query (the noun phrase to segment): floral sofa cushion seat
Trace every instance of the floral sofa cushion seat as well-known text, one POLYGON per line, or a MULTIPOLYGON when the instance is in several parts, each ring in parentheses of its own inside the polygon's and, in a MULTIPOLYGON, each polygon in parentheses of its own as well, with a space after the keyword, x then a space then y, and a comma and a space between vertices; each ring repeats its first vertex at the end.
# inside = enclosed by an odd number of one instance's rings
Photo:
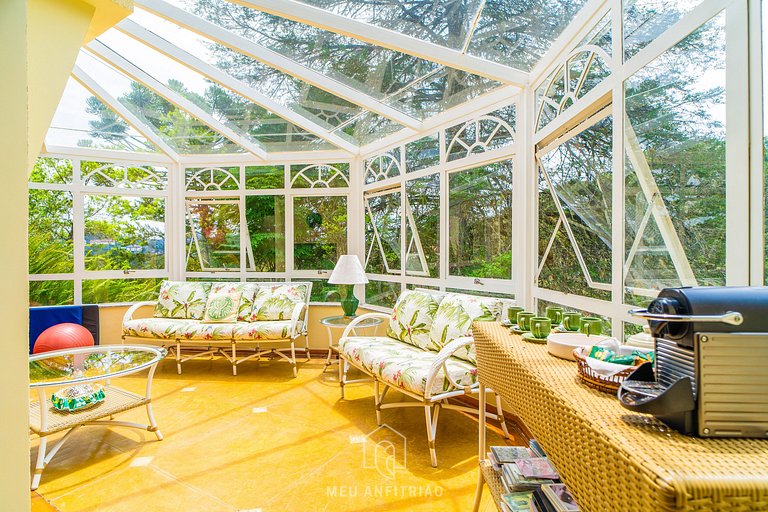
POLYGON ((203 318, 207 299, 207 295, 211 287, 211 283, 201 282, 185 282, 163 281, 155 308, 154 317, 161 318, 171 318, 199 320, 203 318))
MULTIPOLYGON (((494 321, 499 317, 501 308, 501 299, 460 294, 448 293, 441 302, 436 314, 429 334, 430 340, 429 349, 438 351, 452 341, 460 337, 472 336, 472 323, 476 321, 494 321)), ((476 358, 474 345, 469 345, 453 355, 458 358, 476 365, 476 358)))
POLYGON ((307 288, 306 284, 294 284, 268 285, 260 284, 253 300, 253 306, 251 314, 245 320, 251 322, 269 320, 290 320, 294 307, 299 303, 305 302, 306 298, 307 288))
POLYGON ((388 325, 387 336, 423 349, 428 349, 430 344, 429 334, 433 323, 434 316, 438 309, 438 302, 435 297, 425 292, 413 290, 405 290, 399 297, 394 307, 392 316, 388 325))
POLYGON ((135 319, 124 322, 122 327, 124 335, 145 338, 170 339, 174 339, 181 329, 183 329, 188 321, 174 319, 158 318, 151 317, 149 318, 143 318, 135 319))
MULTIPOLYGON (((350 337, 341 341, 340 350, 343 355, 359 364, 382 381, 391 385, 423 396, 426 391, 427 377, 437 354, 387 337, 350 337)), ((468 386, 476 382, 476 368, 468 362, 449 357, 445 364, 452 378, 462 386, 468 386)), ((431 395, 454 389, 450 381, 442 373, 431 390, 431 395)))
POLYGON ((291 320, 283 320, 279 321, 258 321, 247 323, 238 323, 233 332, 234 339, 239 340, 252 340, 256 341, 261 340, 271 340, 290 339, 290 334, 291 320))

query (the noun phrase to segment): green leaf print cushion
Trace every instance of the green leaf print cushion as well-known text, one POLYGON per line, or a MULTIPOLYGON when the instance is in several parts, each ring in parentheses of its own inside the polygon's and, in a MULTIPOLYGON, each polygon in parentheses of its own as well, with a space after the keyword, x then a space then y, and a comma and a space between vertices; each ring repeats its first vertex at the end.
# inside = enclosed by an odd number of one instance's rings
MULTIPOLYGON (((499 315, 501 304, 499 299, 461 294, 448 293, 440 304, 429 334, 429 349, 438 351, 446 345, 457 338, 472 335, 471 327, 474 321, 495 321, 499 315)), ((454 356, 475 364, 474 345, 457 352, 454 356)))
POLYGON ((229 323, 237 320, 242 293, 242 287, 237 284, 223 283, 217 283, 213 285, 209 294, 204 317, 202 322, 209 323, 229 323))
POLYGON ((295 305, 305 301, 307 290, 306 284, 284 284, 282 285, 260 285, 254 298, 252 315, 247 320, 251 322, 266 320, 290 320, 295 305))
POLYGON ((387 336, 391 337, 423 349, 428 349, 429 343, 429 335, 435 314, 438 309, 438 303, 434 296, 428 293, 412 290, 406 290, 401 294, 396 303, 387 330, 387 336))
POLYGON ((163 318, 174 318, 199 320, 203 318, 206 306, 208 292, 211 287, 211 283, 201 282, 190 282, 162 281, 157 303, 155 307, 154 317, 163 318))

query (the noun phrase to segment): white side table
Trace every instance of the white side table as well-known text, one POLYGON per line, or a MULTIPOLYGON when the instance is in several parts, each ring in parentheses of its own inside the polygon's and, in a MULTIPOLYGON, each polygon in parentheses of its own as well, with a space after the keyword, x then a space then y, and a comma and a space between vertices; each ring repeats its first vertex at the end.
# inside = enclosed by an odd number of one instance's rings
MULTIPOLYGON (((357 318, 356 316, 345 316, 339 315, 337 316, 331 316, 323 318, 319 321, 322 325, 326 326, 328 334, 328 351, 326 360, 324 370, 333 363, 331 356, 334 351, 338 352, 338 346, 333 344, 333 329, 339 329, 343 331, 351 322, 357 318)), ((376 329, 384 321, 380 318, 368 318, 353 328, 353 334, 357 335, 357 329, 367 329, 372 328, 376 329)), ((374 329, 374 335, 377 333, 374 329)))

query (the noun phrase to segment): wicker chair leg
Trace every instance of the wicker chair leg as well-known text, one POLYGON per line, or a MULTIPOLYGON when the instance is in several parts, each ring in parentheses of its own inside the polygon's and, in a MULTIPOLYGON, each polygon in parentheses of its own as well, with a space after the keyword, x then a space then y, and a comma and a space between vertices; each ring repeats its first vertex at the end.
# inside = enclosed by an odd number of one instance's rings
POLYGON ((236 346, 236 342, 233 340, 231 344, 232 346, 232 364, 233 376, 237 376, 237 365, 236 346))
POLYGON ((344 388, 347 374, 349 367, 349 363, 344 359, 340 357, 339 364, 339 372, 340 376, 339 383, 340 381, 341 400, 345 399, 345 392, 344 388))
POLYGON ((36 490, 39 486, 42 473, 45 467, 45 459, 47 443, 47 437, 41 437, 40 440, 39 449, 35 468, 31 484, 31 490, 36 490))
POLYGON ((435 441, 436 428, 439 411, 439 405, 435 408, 434 417, 432 413, 433 409, 433 405, 425 405, 425 418, 426 422, 428 443, 432 467, 437 467, 437 461, 435 441))
POLYGON ((176 345, 176 351, 175 351, 177 370, 177 374, 180 375, 182 374, 181 363, 181 346, 180 341, 177 340, 176 345))
POLYGON ((305 353, 307 362, 311 361, 311 355, 309 346, 308 341, 308 336, 305 332, 304 336, 305 344, 305 353))
POLYGON ((382 425, 381 416, 381 404, 380 385, 378 380, 374 380, 374 390, 375 408, 377 425, 380 426, 382 425))
POLYGON ((295 352, 295 343, 292 339, 291 344, 291 362, 293 366, 293 373, 295 379, 297 376, 297 366, 295 352))

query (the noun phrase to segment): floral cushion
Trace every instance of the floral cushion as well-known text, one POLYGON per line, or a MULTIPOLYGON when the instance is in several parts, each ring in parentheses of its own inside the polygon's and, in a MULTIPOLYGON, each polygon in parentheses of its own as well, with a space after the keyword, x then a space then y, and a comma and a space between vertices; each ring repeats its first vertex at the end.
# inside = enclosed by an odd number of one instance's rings
POLYGON ((123 323, 122 329, 124 335, 145 338, 175 339, 180 329, 184 327, 186 322, 174 319, 158 318, 141 318, 127 321, 123 323))
MULTIPOLYGON (((493 321, 497 319, 500 313, 501 303, 500 299, 462 294, 449 293, 442 301, 437 311, 429 334, 430 340, 429 349, 438 351, 448 343, 460 337, 472 335, 471 327, 474 321, 493 321)), ((476 365, 475 348, 473 344, 461 349, 454 356, 476 365)))
POLYGON ((241 283, 232 283, 232 285, 237 287, 241 292, 241 297, 237 320, 240 321, 247 321, 253 310, 253 303, 254 297, 259 286, 257 283, 239 282, 241 283))
MULTIPOLYGON (((382 381, 395 387, 410 391, 421 396, 425 394, 427 377, 437 354, 385 337, 349 337, 340 341, 340 350, 343 355, 377 377, 382 381)), ((460 386, 468 386, 476 382, 476 368, 465 361, 449 358, 446 363, 450 375, 460 386)), ((442 372, 430 391, 432 395, 456 389, 442 372)))
POLYGON ((401 293, 395 305, 387 330, 387 336, 397 339, 423 349, 429 349, 429 335, 435 314, 438 309, 438 302, 432 295, 420 291, 408 290, 401 293))
POLYGON ((235 322, 238 316, 242 293, 241 287, 236 284, 230 283, 213 283, 208 295, 203 321, 209 323, 228 323, 235 322))
POLYGON ((211 289, 211 283, 201 282, 185 282, 163 281, 161 286, 157 303, 155 307, 154 317, 161 318, 173 318, 194 319, 198 320, 202 319, 205 311, 208 291, 211 289))
POLYGON ((290 320, 282 321, 259 321, 248 323, 239 323, 234 330, 234 339, 239 340, 271 340, 290 339, 290 320))
POLYGON ((306 298, 307 288, 306 284, 293 284, 271 285, 260 284, 254 298, 252 314, 246 320, 250 322, 265 320, 290 320, 295 304, 305 302, 306 298))

